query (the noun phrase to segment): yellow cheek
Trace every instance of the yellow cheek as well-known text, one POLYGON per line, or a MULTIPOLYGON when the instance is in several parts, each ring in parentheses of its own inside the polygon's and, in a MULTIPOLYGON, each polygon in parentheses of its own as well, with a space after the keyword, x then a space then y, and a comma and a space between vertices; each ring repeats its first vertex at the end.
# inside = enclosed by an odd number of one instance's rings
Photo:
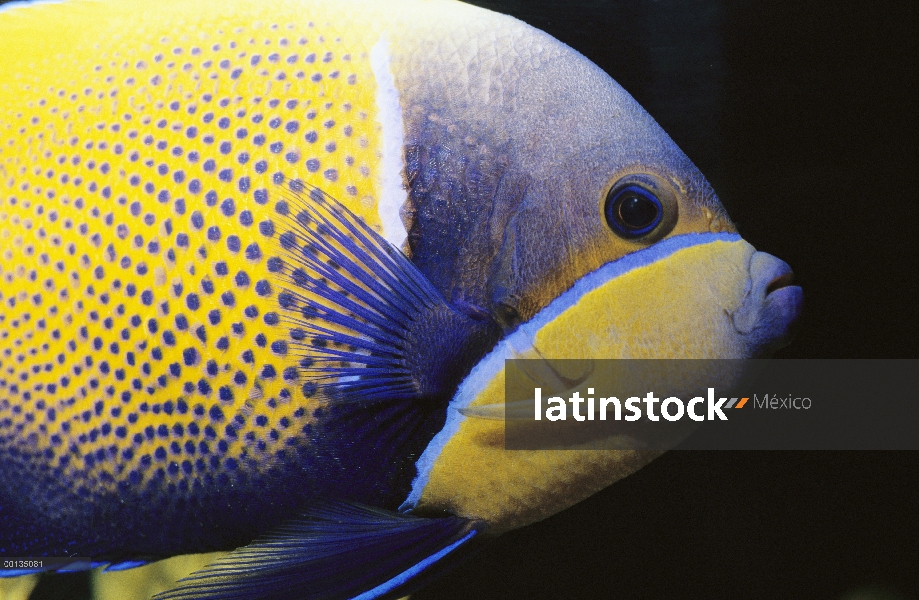
MULTIPOLYGON (((710 243, 683 249, 669 257, 625 273, 592 290, 536 332, 530 349, 516 348, 522 358, 534 357, 579 359, 600 358, 741 358, 746 350, 724 312, 739 305, 748 287, 747 263, 754 249, 744 241, 710 243)), ((434 463, 416 508, 421 511, 442 511, 486 519, 496 531, 517 527, 546 518, 630 474, 658 455, 660 451, 603 450, 504 450, 504 421, 465 417, 434 463)), ((502 366, 477 394, 469 407, 504 404, 505 372, 502 366)), ((600 382, 585 383, 604 389, 600 382)))
POLYGON ((739 305, 748 287, 749 275, 747 266, 754 250, 748 243, 741 242, 716 242, 687 248, 668 258, 628 272, 600 287, 579 300, 578 304, 541 329, 536 335, 534 347, 545 357, 583 358, 722 358, 743 356, 742 342, 725 314, 739 305))

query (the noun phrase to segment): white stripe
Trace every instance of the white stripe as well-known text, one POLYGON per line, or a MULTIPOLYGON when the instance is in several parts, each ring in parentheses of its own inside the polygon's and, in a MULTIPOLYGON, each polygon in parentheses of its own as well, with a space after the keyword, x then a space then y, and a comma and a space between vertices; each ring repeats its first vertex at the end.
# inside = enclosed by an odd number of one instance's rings
POLYGON ((377 89, 376 93, 377 119, 382 128, 382 156, 379 167, 379 182, 380 196, 378 200, 378 213, 383 229, 383 237, 395 246, 401 249, 407 238, 407 233, 399 212, 406 199, 406 192, 403 186, 403 148, 404 142, 402 112, 400 105, 399 94, 390 68, 391 56, 388 42, 382 35, 370 52, 370 64, 376 83, 377 89))
POLYGON ((420 500, 432 469, 446 444, 459 430, 461 423, 467 418, 458 411, 468 406, 505 366, 505 360, 516 358, 532 348, 534 338, 541 329, 577 303, 586 295, 611 280, 619 277, 628 272, 666 258, 685 248, 716 242, 737 242, 743 240, 739 235, 723 233, 691 233, 672 237, 644 249, 624 256, 580 278, 573 287, 557 297, 531 319, 505 338, 473 368, 460 385, 448 408, 447 418, 443 429, 435 435, 416 463, 417 476, 413 479, 411 492, 398 510, 405 512, 413 509, 420 500))

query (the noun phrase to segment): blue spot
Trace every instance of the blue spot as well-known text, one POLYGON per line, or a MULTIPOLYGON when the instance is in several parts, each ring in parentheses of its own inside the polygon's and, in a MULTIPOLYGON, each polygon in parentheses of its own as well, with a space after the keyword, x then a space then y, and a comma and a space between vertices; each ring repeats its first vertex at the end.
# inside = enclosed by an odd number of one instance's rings
POLYGON ((292 232, 286 232, 280 236, 279 240, 283 248, 290 250, 297 247, 297 242, 296 235, 292 232))
POLYGON ((183 350, 183 356, 184 362, 186 366, 191 366, 195 365, 198 359, 198 353, 196 349, 190 347, 183 350))
POLYGON ((246 249, 245 254, 247 259, 252 260, 259 260, 261 257, 261 252, 259 246, 255 243, 251 243, 246 249))
POLYGON ((284 262, 280 258, 276 257, 270 257, 267 262, 266 265, 270 273, 271 272, 279 272, 283 270, 284 262))

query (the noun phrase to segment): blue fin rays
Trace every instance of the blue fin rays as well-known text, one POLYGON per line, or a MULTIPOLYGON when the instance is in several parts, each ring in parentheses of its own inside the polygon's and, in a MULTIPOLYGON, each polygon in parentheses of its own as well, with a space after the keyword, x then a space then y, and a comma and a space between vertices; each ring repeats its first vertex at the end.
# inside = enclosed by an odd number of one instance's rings
POLYGON ((446 397, 472 364, 495 340, 490 324, 476 323, 450 306, 425 276, 402 254, 353 213, 319 189, 295 179, 279 192, 275 210, 284 226, 271 268, 283 290, 277 296, 283 323, 290 329, 290 350, 300 359, 298 372, 304 396, 318 395, 334 403, 427 397, 446 397))
POLYGON ((444 563, 444 557, 457 557, 482 530, 481 523, 458 518, 428 519, 353 504, 322 502, 265 538, 232 552, 208 567, 182 580, 179 587, 156 596, 154 600, 210 600, 311 599, 380 598, 397 590, 401 591, 412 581, 444 563))
POLYGON ((420 316, 445 303, 440 295, 411 262, 345 207, 318 189, 294 180, 282 192, 276 210, 287 223, 286 230, 280 237, 280 254, 284 259, 277 269, 278 278, 285 286, 278 299, 293 340, 290 348, 300 357, 299 372, 306 396, 318 393, 331 401, 367 400, 418 396, 418 388, 407 365, 406 340, 409 330, 420 316))

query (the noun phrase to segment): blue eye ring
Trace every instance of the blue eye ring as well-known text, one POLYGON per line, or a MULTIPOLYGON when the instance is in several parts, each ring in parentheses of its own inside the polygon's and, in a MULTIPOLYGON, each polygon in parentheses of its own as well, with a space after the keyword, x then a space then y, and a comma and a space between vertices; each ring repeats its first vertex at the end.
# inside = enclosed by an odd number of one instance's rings
POLYGON ((660 199, 653 193, 639 185, 631 184, 624 187, 618 187, 611 190, 607 197, 604 208, 604 214, 608 225, 617 235, 629 239, 634 239, 643 237, 655 230, 664 218, 664 207, 660 199))

